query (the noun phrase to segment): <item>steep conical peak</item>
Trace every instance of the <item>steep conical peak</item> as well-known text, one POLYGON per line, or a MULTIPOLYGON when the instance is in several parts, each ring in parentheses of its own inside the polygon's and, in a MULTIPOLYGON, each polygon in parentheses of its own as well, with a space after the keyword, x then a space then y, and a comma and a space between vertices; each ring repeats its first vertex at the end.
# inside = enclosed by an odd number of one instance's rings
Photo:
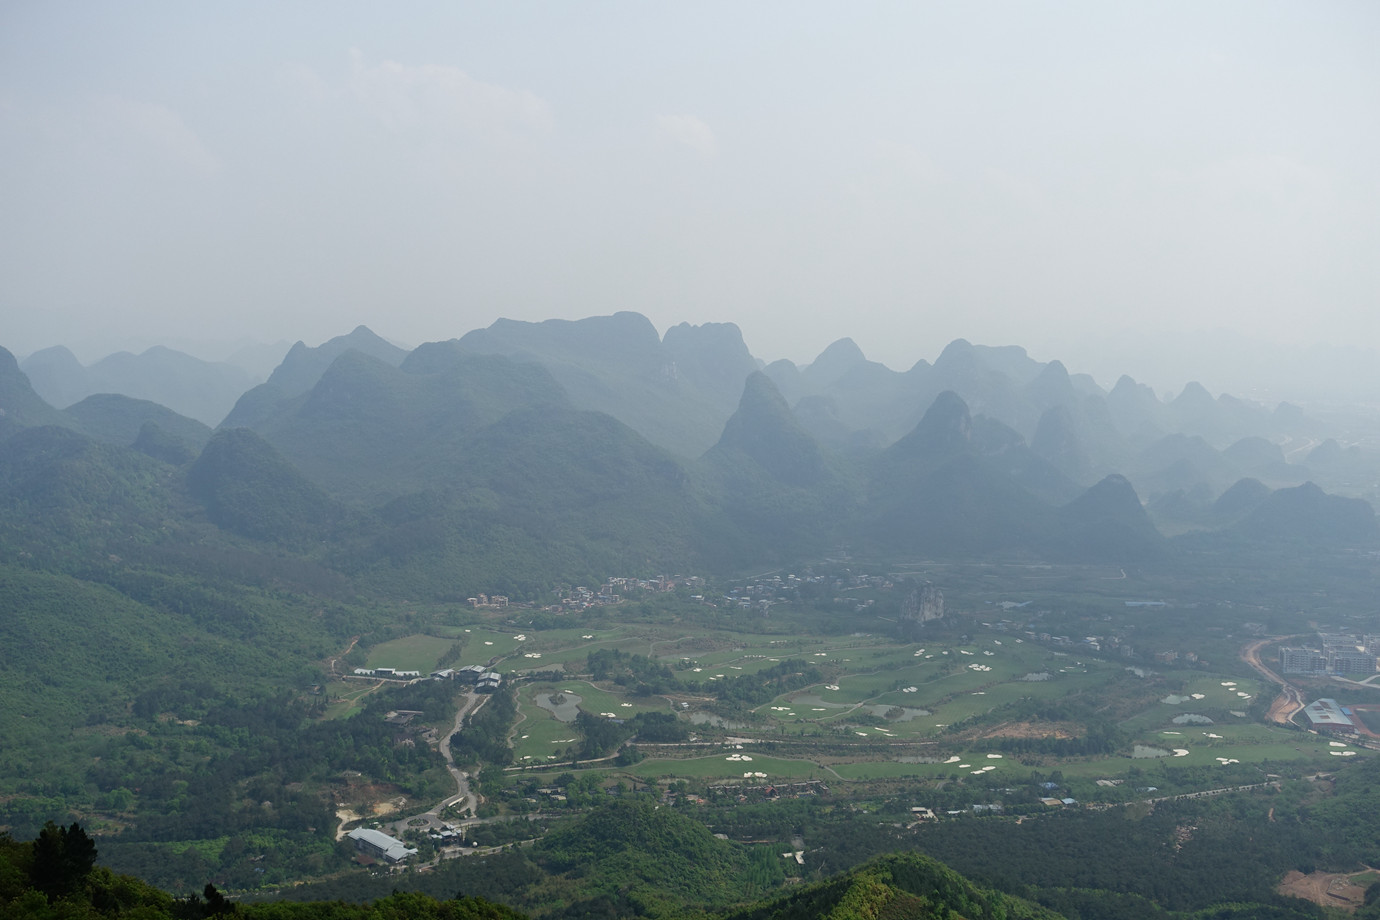
POLYGON ((331 340, 357 349, 364 350, 369 346, 387 348, 396 346, 379 336, 365 325, 361 324, 354 329, 347 335, 331 340))
POLYGON ((1107 396, 1110 404, 1152 409, 1161 405, 1158 397, 1150 386, 1136 382, 1132 377, 1122 375, 1107 396))
POLYGON ((1192 381, 1187 384, 1179 395, 1173 401, 1174 406, 1187 407, 1215 406, 1216 402, 1205 388, 1199 382, 1192 381))
POLYGON ((1061 361, 1056 359, 1048 362, 1040 372, 1040 376, 1045 378, 1061 380, 1067 380, 1069 377, 1068 371, 1061 361))
POLYGON ((922 456, 937 459, 969 450, 971 446, 972 430, 972 418, 967 404, 958 394, 950 390, 946 390, 937 396, 915 429, 893 445, 890 452, 900 455, 922 456))
POLYGON ((844 337, 833 342, 822 351, 814 363, 837 364, 850 365, 863 362, 867 359, 859 346, 849 337, 844 337))
POLYGON ((976 351, 973 345, 965 339, 960 338, 953 341, 946 346, 934 363, 934 369, 941 371, 952 371, 956 369, 967 369, 973 367, 977 361, 976 351))
POLYGON ((1066 526, 1063 538, 1068 551, 1078 558, 1123 562, 1142 561, 1160 556, 1165 550, 1164 538, 1154 526, 1130 482, 1120 474, 1110 474, 1060 510, 1060 516, 1066 526))
POLYGON ((1027 394, 1040 407, 1070 404, 1077 400, 1077 395, 1068 372, 1062 363, 1056 360, 1045 365, 1027 387, 1027 394))
POLYGON ((1269 497, 1271 490, 1257 479, 1251 478, 1243 478, 1226 490, 1213 504, 1213 511, 1219 515, 1232 517, 1247 513, 1269 497))
POLYGON ((1119 474, 1110 474, 1088 490, 1084 495, 1070 504, 1110 509, 1115 508, 1124 510, 1131 509, 1138 511, 1143 509, 1133 486, 1127 478, 1119 474))
POLYGON ((795 417, 773 382, 764 373, 757 371, 747 377, 738 409, 726 424, 719 442, 709 453, 735 451, 748 455, 776 479, 794 485, 807 485, 819 480, 825 473, 824 462, 816 443, 795 417))
POLYGON ((1119 378, 1110 393, 1114 394, 1118 393, 1125 394, 1129 394, 1137 392, 1140 386, 1135 380, 1128 375, 1123 374, 1119 378))
POLYGON ((804 368, 804 372, 817 383, 826 384, 836 381, 854 368, 865 364, 867 360, 861 350, 851 338, 842 338, 829 345, 811 364, 804 368))
POLYGON ((293 346, 267 382, 287 395, 298 395, 311 389, 334 360, 347 351, 354 350, 378 359, 396 367, 402 363, 408 352, 379 337, 362 324, 347 335, 334 337, 316 348, 310 348, 300 341, 293 346))
POLYGON ((28 356, 20 365, 36 393, 53 406, 66 407, 78 401, 90 392, 89 373, 70 350, 60 345, 43 349, 28 356))
POLYGON ((187 480, 190 491, 206 507, 209 518, 222 528, 254 538, 290 543, 319 536, 336 516, 336 509, 323 492, 308 480, 261 437, 249 429, 234 428, 217 430, 189 471, 187 480))
POLYGON ((790 413, 789 407, 775 385, 763 371, 755 371, 746 378, 739 406, 738 413, 751 415, 754 420, 788 417, 790 413))

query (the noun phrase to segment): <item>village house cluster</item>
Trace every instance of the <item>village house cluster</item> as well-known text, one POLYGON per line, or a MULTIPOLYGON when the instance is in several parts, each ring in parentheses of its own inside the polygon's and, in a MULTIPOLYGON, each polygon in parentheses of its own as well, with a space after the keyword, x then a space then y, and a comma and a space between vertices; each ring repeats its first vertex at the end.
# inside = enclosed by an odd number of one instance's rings
POLYGON ((550 612, 563 613, 616 604, 630 596, 671 591, 681 584, 690 587, 704 587, 705 579, 699 576, 672 576, 660 575, 649 579, 621 576, 607 578, 596 590, 585 586, 565 587, 557 590, 557 602, 544 608, 550 612))

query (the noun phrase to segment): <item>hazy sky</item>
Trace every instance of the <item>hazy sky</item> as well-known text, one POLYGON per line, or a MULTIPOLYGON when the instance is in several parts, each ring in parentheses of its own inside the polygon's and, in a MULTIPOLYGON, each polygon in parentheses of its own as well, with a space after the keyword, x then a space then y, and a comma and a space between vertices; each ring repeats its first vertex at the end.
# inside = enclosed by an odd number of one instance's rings
POLYGON ((117 348, 188 339, 324 340, 362 323, 403 344, 455 337, 502 316, 533 320, 637 309, 656 323, 736 321, 758 357, 808 361, 836 337, 852 336, 870 357, 902 369, 960 336, 984 344, 1024 344, 1041 359, 1125 348, 1167 333, 1225 327, 1277 341, 1380 347, 1380 10, 1377 2, 931 3, 77 3, 0 1, 0 343, 19 354, 63 342, 87 359, 117 348))

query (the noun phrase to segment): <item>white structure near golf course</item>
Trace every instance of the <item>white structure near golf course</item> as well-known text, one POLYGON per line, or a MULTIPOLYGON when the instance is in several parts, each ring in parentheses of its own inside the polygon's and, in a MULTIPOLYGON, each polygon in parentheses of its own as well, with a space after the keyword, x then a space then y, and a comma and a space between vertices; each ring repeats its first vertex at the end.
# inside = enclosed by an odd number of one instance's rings
POLYGON ((347 833, 347 837, 353 841, 358 851, 375 858, 379 858, 391 863, 398 863, 410 856, 417 854, 418 850, 414 848, 409 848, 401 841, 379 831, 367 828, 358 828, 347 833))

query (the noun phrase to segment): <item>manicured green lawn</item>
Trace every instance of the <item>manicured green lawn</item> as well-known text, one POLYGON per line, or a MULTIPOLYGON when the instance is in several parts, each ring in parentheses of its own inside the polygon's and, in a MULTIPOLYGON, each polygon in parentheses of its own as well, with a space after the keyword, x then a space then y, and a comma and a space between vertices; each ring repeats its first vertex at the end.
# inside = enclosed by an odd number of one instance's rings
POLYGON ((717 754, 681 760, 649 758, 625 771, 647 779, 666 776, 757 783, 773 780, 794 779, 834 779, 833 775, 817 764, 803 760, 793 760, 756 754, 745 747, 744 751, 733 750, 717 754), (744 773, 767 773, 766 778, 744 777, 744 773), (745 759, 728 759, 736 755, 745 759))
POLYGON ((455 640, 425 635, 411 635, 380 644, 371 649, 366 666, 370 668, 389 667, 399 670, 419 670, 424 676, 436 668, 438 659, 450 649, 455 640))
POLYGON ((551 712, 536 705, 535 694, 549 692, 550 687, 542 686, 525 686, 519 696, 519 712, 523 716, 516 725, 512 739, 514 763, 547 762, 553 757, 563 758, 567 748, 579 749, 580 737, 573 724, 559 721, 551 712))
MULTIPOLYGON (((758 780, 741 774, 764 772, 771 778, 871 779, 912 777, 919 781, 953 777, 969 783, 1033 769, 1011 753, 999 758, 948 747, 953 726, 1035 700, 1056 700, 1070 694, 1105 693, 1122 701, 1137 699, 1138 682, 1120 663, 1084 658, 1077 648, 1055 649, 1000 634, 980 633, 965 644, 947 641, 894 643, 877 636, 790 638, 713 629, 664 631, 650 623, 594 629, 574 627, 543 631, 473 626, 455 633, 467 642, 461 665, 507 656, 500 671, 558 669, 602 647, 656 657, 672 666, 679 681, 711 693, 715 681, 748 676, 792 658, 819 666, 827 680, 786 694, 755 708, 760 721, 734 731, 745 736, 807 738, 822 731, 822 743, 868 743, 858 758, 876 758, 879 741, 934 741, 935 756, 944 761, 957 752, 960 762, 919 763, 830 756, 828 769, 808 759, 757 756, 749 746, 686 759, 647 759, 630 770, 641 778, 681 776, 727 781, 758 780), (908 719, 886 717, 895 707, 911 711, 908 719), (1048 680, 1025 680, 1031 674, 1049 674, 1048 680), (689 658, 699 670, 681 665, 689 658)), ((1161 765, 1224 768, 1223 759, 1245 765, 1284 760, 1328 768, 1349 760, 1324 738, 1250 722, 1229 712, 1244 710, 1262 689, 1257 680, 1180 669, 1163 674, 1178 702, 1164 703, 1165 692, 1147 685, 1142 710, 1119 725, 1133 741, 1167 750, 1187 749, 1188 755, 1147 760, 1121 756, 1075 759, 1039 758, 1041 770, 1060 769, 1071 779, 1115 778, 1161 765), (1173 724, 1173 718, 1188 713, 1208 715, 1212 724, 1173 724)), ((518 703, 522 717, 511 736, 517 763, 531 766, 566 759, 567 749, 580 745, 576 729, 535 704, 535 694, 562 688, 579 696, 581 711, 627 720, 642 712, 668 712, 668 700, 571 679, 523 686, 518 703)), ((412 635, 378 646, 370 653, 370 665, 429 672, 454 639, 412 635)), ((358 709, 357 698, 370 688, 347 681, 331 687, 333 717, 358 709)))

